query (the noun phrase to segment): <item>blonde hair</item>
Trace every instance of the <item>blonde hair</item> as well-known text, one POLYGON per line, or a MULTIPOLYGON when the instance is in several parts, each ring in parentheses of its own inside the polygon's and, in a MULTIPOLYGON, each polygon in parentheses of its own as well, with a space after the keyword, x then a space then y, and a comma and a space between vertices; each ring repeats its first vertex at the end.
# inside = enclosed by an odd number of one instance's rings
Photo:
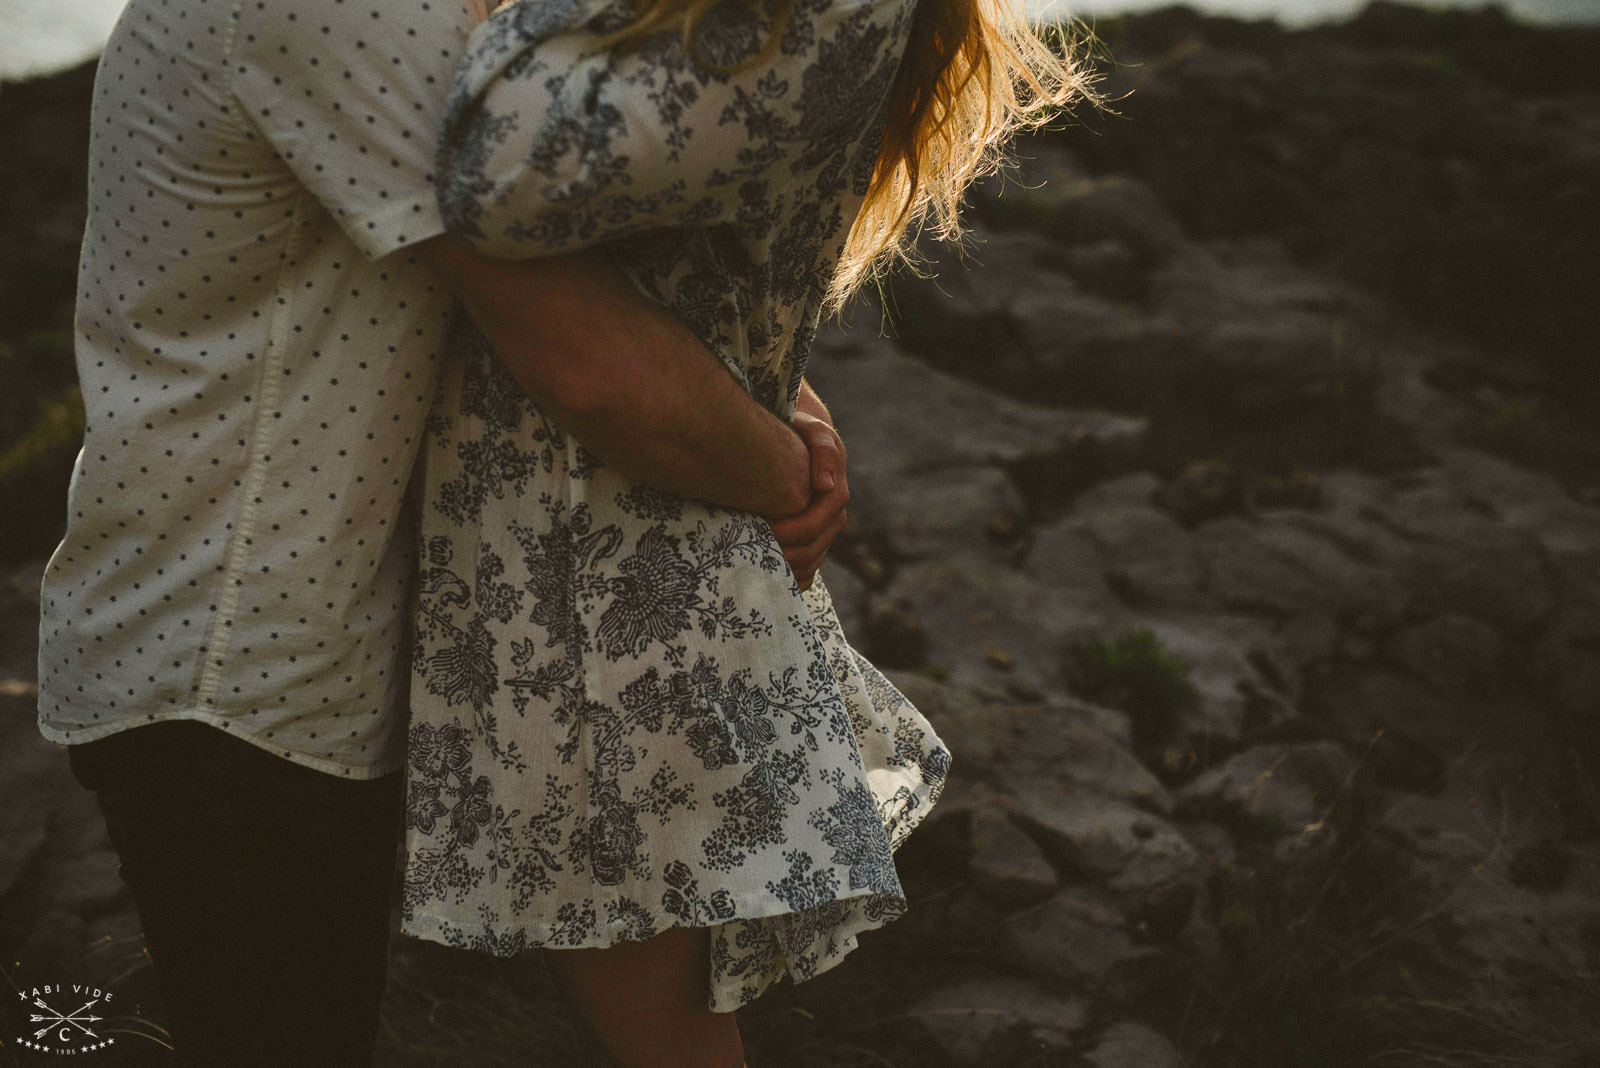
MULTIPOLYGON (((912 262, 915 237, 927 226, 943 241, 961 237, 960 201, 969 183, 997 169, 1004 161, 1002 145, 1013 132, 1045 125, 1073 100, 1097 101, 1090 76, 1075 60, 1076 43, 1064 38, 1062 51, 1055 51, 1035 33, 1019 0, 918 0, 906 49, 891 87, 874 172, 825 299, 828 310, 835 311, 865 282, 879 278, 896 264, 912 262)), ((610 38, 611 43, 629 42, 681 21, 685 49, 694 54, 694 22, 724 0, 641 0, 635 20, 610 38)), ((778 44, 794 0, 777 0, 777 16, 765 48, 745 63, 759 62, 778 44)))

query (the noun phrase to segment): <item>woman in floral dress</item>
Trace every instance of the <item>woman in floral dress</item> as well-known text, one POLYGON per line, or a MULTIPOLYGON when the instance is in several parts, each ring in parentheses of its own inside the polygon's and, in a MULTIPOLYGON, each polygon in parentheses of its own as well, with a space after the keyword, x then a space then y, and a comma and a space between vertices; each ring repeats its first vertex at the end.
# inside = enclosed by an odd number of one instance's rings
MULTIPOLYGON (((784 975, 803 980, 839 962, 862 931, 889 922, 905 908, 891 853, 937 799, 950 754, 906 698, 846 643, 823 583, 800 589, 765 519, 633 484, 540 413, 464 320, 429 430, 409 753, 408 852, 402 919, 406 933, 505 956, 536 947, 558 948, 577 1003, 616 1057, 630 1063, 695 1014, 703 1040, 685 1063, 741 1063, 731 1012, 784 975), (679 1002, 629 1021, 607 1002, 642 1005, 665 987, 679 1002)), ((536 257, 600 245, 640 292, 677 314, 765 408, 792 418, 820 312, 899 248, 908 224, 931 211, 950 230, 961 186, 985 166, 1001 134, 1082 88, 1072 69, 1038 45, 1018 12, 993 0, 657 1, 641 13, 616 0, 522 0, 479 25, 454 83, 440 155, 440 197, 452 234, 491 256, 536 257)))

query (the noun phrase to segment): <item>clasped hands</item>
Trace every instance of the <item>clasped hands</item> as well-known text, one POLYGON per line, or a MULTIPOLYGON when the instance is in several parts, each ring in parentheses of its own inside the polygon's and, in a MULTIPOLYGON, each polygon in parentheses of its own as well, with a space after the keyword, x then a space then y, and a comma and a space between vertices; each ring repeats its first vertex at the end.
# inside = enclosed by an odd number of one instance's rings
MULTIPOLYGON (((679 319, 637 291, 601 250, 514 261, 485 258, 443 236, 415 246, 418 257, 464 305, 507 369, 546 415, 634 481, 729 507, 753 509, 754 500, 796 502, 805 491, 772 493, 778 452, 789 446, 788 479, 802 476, 783 424, 749 395, 714 354, 679 319)), ((808 505, 796 513, 759 512, 769 522, 800 589, 807 590, 832 543, 845 526, 848 497, 845 449, 820 398, 802 381, 791 429, 806 449, 810 492, 808 505)))
POLYGON ((809 589, 827 552, 846 523, 849 492, 846 474, 846 454, 844 444, 821 408, 807 388, 802 394, 801 405, 794 415, 793 429, 805 444, 810 458, 811 499, 805 510, 792 515, 767 518, 800 589, 809 589))

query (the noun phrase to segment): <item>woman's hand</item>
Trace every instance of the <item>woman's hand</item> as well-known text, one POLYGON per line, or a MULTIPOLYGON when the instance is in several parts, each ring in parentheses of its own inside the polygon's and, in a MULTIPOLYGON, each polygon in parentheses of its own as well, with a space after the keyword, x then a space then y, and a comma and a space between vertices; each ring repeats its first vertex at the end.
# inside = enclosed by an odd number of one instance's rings
POLYGON ((809 589, 820 566, 832 543, 845 526, 849 492, 846 475, 846 454, 844 444, 832 426, 824 419, 803 410, 796 410, 792 427, 805 444, 810 458, 812 498, 805 510, 795 515, 768 519, 801 590, 809 589))

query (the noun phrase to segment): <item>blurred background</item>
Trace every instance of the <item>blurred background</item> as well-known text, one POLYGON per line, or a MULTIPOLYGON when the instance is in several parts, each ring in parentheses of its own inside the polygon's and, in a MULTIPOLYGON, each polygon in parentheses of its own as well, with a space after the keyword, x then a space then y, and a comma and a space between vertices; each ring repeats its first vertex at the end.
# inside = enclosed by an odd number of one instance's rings
MULTIPOLYGON (((1016 167, 973 190, 967 250, 927 246, 929 277, 902 275, 821 334, 808 371, 849 442, 854 521, 823 571, 852 638, 931 718, 956 755, 947 795, 900 855, 911 911, 823 978, 766 996, 744 1016, 752 1066, 1254 1066, 1437 1065, 1591 1068, 1600 1064, 1600 138, 1600 0, 1520 0, 1507 8, 1304 0, 1220 0, 1197 10, 1102 0, 1037 11, 1092 20, 1108 106, 1018 142, 1016 167)), ((134 914, 94 806, 32 726, 38 575, 63 526, 65 485, 82 427, 71 357, 73 278, 81 230, 92 58, 118 0, 6 0, 0 10, 0 771, 0 968, 10 989, 87 981, 118 993, 107 1065, 165 1065, 160 1012, 134 914)), ((397 939, 380 1064, 596 1064, 535 955, 506 963, 397 939)), ((0 1013, 0 1066, 33 1063, 13 1040, 27 1031, 9 994, 0 1013)))
MULTIPOLYGON (((9 0, 0 12, 0 79, 14 80, 48 74, 95 57, 126 0, 9 0)), ((1196 6, 1203 13, 1272 20, 1296 27, 1348 18, 1360 9, 1363 0, 1213 0, 1196 6)), ((1089 20, 1170 6, 1158 0, 1028 0, 1030 12, 1041 23, 1070 17, 1089 20)), ((1499 6, 1518 21, 1547 24, 1600 22, 1600 5, 1593 0, 1511 0, 1499 6)), ((1423 6, 1434 9, 1482 9, 1484 0, 1429 0, 1423 6)))

